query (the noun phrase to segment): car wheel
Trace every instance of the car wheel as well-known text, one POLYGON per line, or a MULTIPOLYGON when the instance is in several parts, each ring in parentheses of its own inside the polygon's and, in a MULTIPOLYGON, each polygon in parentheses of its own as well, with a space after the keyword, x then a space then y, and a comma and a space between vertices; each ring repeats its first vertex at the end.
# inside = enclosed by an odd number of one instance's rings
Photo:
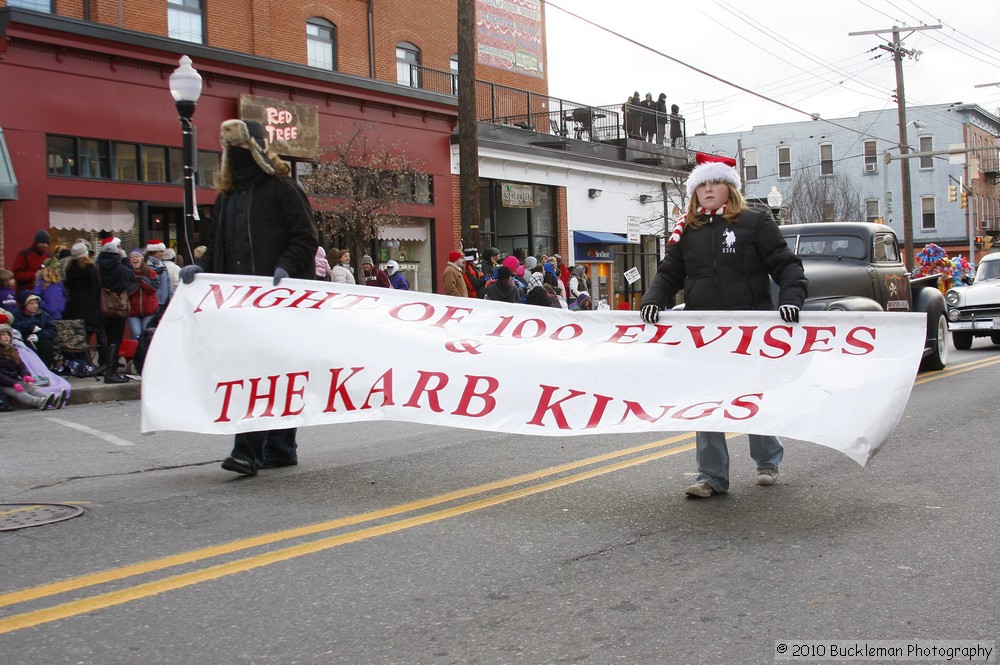
POLYGON ((990 335, 991 342, 996 345, 1000 345, 1000 333, 994 333, 990 335))
POLYGON ((934 330, 934 338, 931 344, 931 352, 928 356, 924 357, 921 363, 921 369, 927 371, 935 371, 944 369, 947 363, 948 350, 947 335, 948 330, 946 316, 942 313, 937 316, 937 324, 934 330))
POLYGON ((952 340, 954 345, 957 350, 967 350, 971 348, 973 339, 972 333, 962 332, 952 332, 952 340))

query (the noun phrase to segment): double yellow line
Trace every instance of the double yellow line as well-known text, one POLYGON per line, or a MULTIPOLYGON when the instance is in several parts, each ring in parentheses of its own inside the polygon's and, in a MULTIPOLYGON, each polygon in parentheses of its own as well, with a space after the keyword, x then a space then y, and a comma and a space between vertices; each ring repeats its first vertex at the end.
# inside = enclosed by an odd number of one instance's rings
POLYGON ((955 365, 948 365, 943 370, 932 372, 919 374, 914 381, 914 386, 921 385, 933 381, 951 377, 960 374, 980 369, 1000 363, 1000 356, 996 355, 991 355, 984 358, 978 359, 955 365))
POLYGON ((337 547, 454 517, 688 451, 694 449, 693 434, 689 432, 677 436, 509 478, 353 516, 276 532, 81 576, 0 595, 0 608, 39 600, 60 594, 73 592, 116 581, 302 537, 319 534, 373 521, 396 517, 416 511, 485 494, 482 498, 438 510, 367 527, 144 583, 0 619, 0 634, 6 633, 90 612, 337 547), (519 486, 528 485, 497 494, 489 494, 519 486))

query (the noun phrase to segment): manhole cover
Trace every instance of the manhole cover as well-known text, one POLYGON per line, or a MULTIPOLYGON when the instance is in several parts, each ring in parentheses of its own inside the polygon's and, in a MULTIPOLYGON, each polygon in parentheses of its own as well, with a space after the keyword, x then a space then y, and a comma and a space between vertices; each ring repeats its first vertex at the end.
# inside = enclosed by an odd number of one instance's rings
POLYGON ((74 518, 84 513, 84 508, 75 505, 54 503, 1 503, 0 508, 0 531, 10 531, 49 524, 74 518))

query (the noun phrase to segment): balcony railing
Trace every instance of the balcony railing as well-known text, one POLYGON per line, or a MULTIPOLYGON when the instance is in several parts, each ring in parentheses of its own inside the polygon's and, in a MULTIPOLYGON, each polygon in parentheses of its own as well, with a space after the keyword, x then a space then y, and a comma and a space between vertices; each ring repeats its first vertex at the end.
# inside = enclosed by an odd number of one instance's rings
MULTIPOLYGON (((476 80, 477 119, 481 122, 511 126, 578 140, 598 142, 617 142, 627 138, 665 145, 686 146, 686 128, 684 118, 628 104, 600 106, 591 106, 498 84, 476 80)), ((408 81, 411 86, 444 94, 457 95, 457 76, 451 73, 411 64, 408 81)))

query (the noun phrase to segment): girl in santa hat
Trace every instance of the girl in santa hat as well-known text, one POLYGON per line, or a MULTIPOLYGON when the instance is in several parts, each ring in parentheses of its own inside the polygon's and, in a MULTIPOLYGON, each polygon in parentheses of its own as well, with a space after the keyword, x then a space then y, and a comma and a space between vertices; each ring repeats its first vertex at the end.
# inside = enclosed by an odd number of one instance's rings
MULTIPOLYGON (((660 310, 673 304, 676 293, 683 288, 685 310, 774 310, 771 291, 771 278, 779 285, 778 310, 783 321, 796 324, 806 296, 807 283, 801 261, 787 245, 770 213, 750 209, 740 191, 741 181, 733 159, 699 153, 686 185, 689 202, 686 217, 678 222, 668 240, 665 256, 641 302, 640 315, 647 324, 657 324, 660 310)), ((729 456, 724 432, 698 432, 696 436, 696 455, 699 472, 695 483, 685 490, 689 497, 702 498, 725 493, 729 490, 729 456)), ((756 483, 763 486, 775 484, 784 449, 776 436, 749 434, 750 454, 757 466, 756 483)))

